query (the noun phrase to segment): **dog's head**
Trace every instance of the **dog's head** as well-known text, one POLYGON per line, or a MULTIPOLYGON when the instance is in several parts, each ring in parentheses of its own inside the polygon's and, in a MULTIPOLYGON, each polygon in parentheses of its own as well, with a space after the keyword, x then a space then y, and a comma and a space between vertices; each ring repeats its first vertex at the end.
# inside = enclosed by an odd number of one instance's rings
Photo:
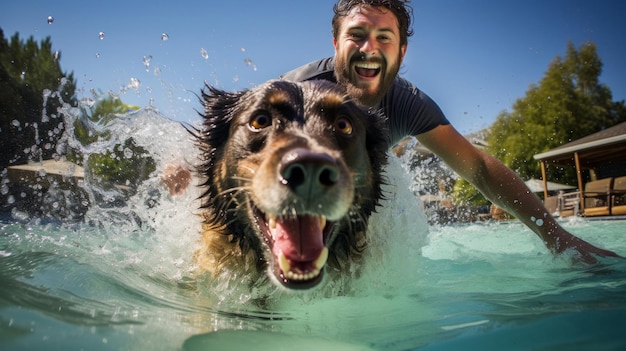
POLYGON ((200 171, 206 178, 203 208, 207 211, 206 222, 212 229, 210 234, 228 235, 230 242, 236 243, 245 252, 253 249, 258 267, 266 266, 276 280, 290 288, 307 288, 317 285, 322 278, 326 261, 339 267, 353 255, 361 251, 368 219, 381 197, 381 170, 386 163, 387 137, 384 119, 378 113, 370 113, 353 101, 335 84, 324 81, 296 83, 284 81, 272 81, 250 90, 230 94, 207 86, 202 95, 205 110, 203 127, 195 132, 204 159, 200 171))

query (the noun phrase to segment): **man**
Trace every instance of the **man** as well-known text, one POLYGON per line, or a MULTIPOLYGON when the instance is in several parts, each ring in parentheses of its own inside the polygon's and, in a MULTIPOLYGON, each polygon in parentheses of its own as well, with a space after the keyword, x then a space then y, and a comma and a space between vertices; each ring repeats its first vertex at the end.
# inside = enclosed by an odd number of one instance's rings
POLYGON ((574 236, 562 228, 548 212, 540 201, 516 174, 493 157, 475 148, 452 127, 439 108, 432 100, 411 83, 397 75, 407 49, 408 37, 412 35, 411 22, 411 8, 402 0, 340 0, 335 6, 332 23, 333 43, 335 50, 334 58, 327 58, 309 64, 287 73, 281 78, 295 81, 326 79, 343 85, 351 97, 374 109, 380 109, 387 116, 391 133, 390 140, 392 146, 408 135, 413 135, 424 145, 436 154, 461 176, 469 181, 494 203, 514 215, 539 236, 554 254, 573 250, 577 258, 587 263, 596 263, 594 255, 619 257, 613 252, 598 248, 574 236))

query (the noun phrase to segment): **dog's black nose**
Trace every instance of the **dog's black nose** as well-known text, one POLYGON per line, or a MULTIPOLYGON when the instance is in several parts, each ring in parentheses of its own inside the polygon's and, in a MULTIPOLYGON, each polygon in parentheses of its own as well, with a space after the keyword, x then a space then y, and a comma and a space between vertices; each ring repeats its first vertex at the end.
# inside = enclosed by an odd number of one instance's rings
POLYGON ((339 181, 340 171, 334 158, 327 154, 323 153, 316 153, 306 149, 298 148, 286 153, 282 158, 279 168, 279 175, 281 183, 288 186, 298 195, 302 197, 306 197, 315 196, 321 192, 333 186, 339 181))

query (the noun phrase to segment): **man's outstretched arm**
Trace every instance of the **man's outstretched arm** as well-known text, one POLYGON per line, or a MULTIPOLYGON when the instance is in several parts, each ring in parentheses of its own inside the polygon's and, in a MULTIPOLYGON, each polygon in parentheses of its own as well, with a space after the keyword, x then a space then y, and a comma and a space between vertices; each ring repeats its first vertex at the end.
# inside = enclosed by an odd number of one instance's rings
POLYGON ((520 177, 494 157, 477 149, 450 125, 440 125, 432 130, 417 136, 418 140, 436 154, 463 178, 467 180, 483 193, 489 200, 513 215, 526 225, 541 238, 547 247, 554 253, 561 253, 567 250, 574 250, 578 254, 581 261, 588 263, 594 263, 598 260, 593 255, 619 257, 615 252, 599 248, 573 235, 560 226, 544 206, 540 199, 531 192, 520 177))

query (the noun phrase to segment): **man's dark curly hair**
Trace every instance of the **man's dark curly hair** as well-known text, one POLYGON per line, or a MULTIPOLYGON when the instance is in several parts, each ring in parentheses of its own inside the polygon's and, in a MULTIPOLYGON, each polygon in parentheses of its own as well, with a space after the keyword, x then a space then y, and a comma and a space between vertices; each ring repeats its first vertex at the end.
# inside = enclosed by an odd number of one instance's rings
POLYGON ((334 15, 332 21, 332 33, 334 38, 337 38, 340 28, 342 20, 354 7, 363 6, 381 7, 389 10, 394 14, 398 21, 400 34, 400 45, 407 45, 409 37, 413 35, 413 30, 411 27, 412 13, 412 9, 408 3, 411 0, 340 0, 333 6, 334 15))

